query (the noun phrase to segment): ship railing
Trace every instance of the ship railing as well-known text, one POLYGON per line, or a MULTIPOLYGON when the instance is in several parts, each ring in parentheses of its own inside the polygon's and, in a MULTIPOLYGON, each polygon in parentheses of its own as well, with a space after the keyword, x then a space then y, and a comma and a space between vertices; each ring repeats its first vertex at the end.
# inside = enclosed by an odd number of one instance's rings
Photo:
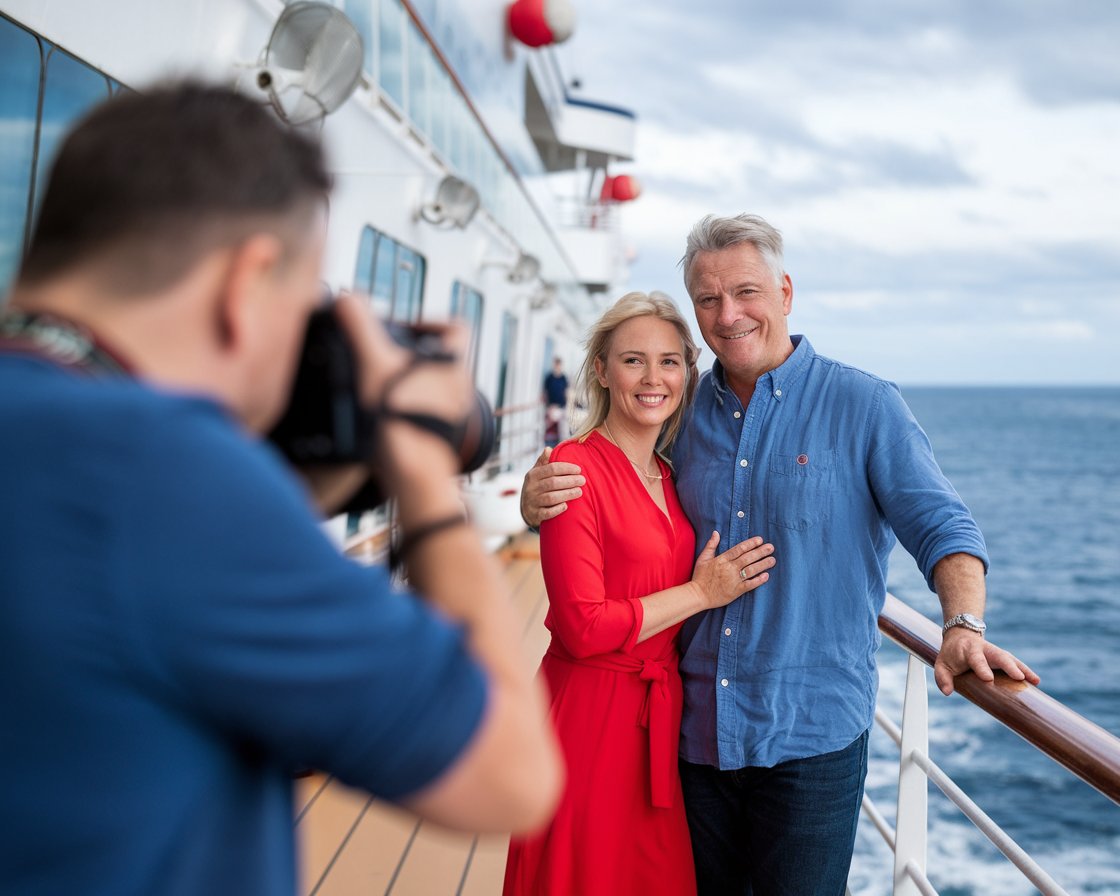
POLYGON ((534 464, 544 445, 545 425, 545 409, 541 400, 524 404, 504 406, 495 410, 496 444, 489 460, 471 474, 463 484, 462 495, 472 521, 489 545, 496 548, 526 528, 520 513, 520 493, 524 474, 534 464))
MULTIPOLYGON (((896 813, 897 827, 893 829, 873 801, 865 795, 862 809, 892 851, 894 856, 893 896, 938 896, 926 873, 928 782, 932 781, 1044 896, 1069 895, 930 758, 928 750, 928 722, 927 667, 932 667, 940 647, 941 633, 937 624, 889 594, 878 624, 884 635, 909 654, 901 728, 878 709, 875 720, 900 749, 899 780, 896 813)), ((954 679, 956 691, 1114 802, 1120 804, 1120 740, 1034 687, 997 672, 994 682, 984 682, 969 672, 954 679)))
POLYGON ((579 197, 568 197, 560 196, 556 198, 558 215, 557 222, 561 229, 574 228, 614 233, 618 233, 621 227, 618 202, 604 201, 579 197))
POLYGON ((532 464, 544 445, 545 431, 545 406, 541 400, 521 404, 501 407, 494 410, 497 430, 495 449, 489 460, 480 468, 479 472, 484 480, 502 472, 524 472, 532 464))
MULTIPOLYGON (((545 444, 546 428, 546 407, 541 399, 527 403, 500 407, 493 411, 496 422, 496 444, 491 457, 474 475, 484 480, 502 473, 512 472, 521 475, 533 465, 545 444)), ((565 413, 569 432, 576 431, 582 421, 586 410, 570 405, 565 413)))

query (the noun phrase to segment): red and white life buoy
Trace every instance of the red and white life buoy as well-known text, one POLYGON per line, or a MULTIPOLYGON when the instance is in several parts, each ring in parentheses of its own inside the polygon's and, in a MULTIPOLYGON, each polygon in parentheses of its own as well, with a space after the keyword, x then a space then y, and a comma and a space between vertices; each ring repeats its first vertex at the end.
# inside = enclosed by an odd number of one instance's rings
POLYGON ((515 0, 508 8, 508 23, 511 34, 522 43, 530 47, 539 47, 554 43, 561 43, 573 33, 575 21, 575 10, 570 0, 515 0))
POLYGON ((600 201, 628 202, 637 198, 641 193, 641 186, 639 180, 632 175, 626 174, 612 176, 608 175, 604 180, 600 195, 600 201))

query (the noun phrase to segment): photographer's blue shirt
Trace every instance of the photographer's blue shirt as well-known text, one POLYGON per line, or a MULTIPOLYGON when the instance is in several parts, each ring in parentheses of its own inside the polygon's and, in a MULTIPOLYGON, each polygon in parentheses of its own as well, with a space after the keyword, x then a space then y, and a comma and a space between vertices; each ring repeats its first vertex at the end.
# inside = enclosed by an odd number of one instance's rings
POLYGON ((794 335, 795 350, 781 366, 760 377, 746 409, 727 386, 719 362, 701 380, 693 408, 673 451, 679 497, 694 527, 698 548, 718 529, 723 549, 757 534, 774 544, 777 563, 767 583, 724 608, 694 616, 683 627, 681 671, 686 691, 680 754, 685 760, 726 769, 775 764, 839 750, 853 741, 872 724, 877 689, 876 652, 880 642, 877 619, 885 600, 888 559, 897 537, 917 562, 931 587, 934 564, 951 553, 969 553, 988 563, 983 538, 970 513, 936 463, 930 444, 893 383, 816 354, 806 338, 794 335))
POLYGON ((279 896, 296 890, 291 769, 315 767, 391 800, 428 786, 454 762, 477 731, 486 703, 486 679, 466 648, 464 632, 422 602, 392 586, 384 569, 361 567, 343 558, 319 528, 308 497, 276 453, 248 437, 221 407, 206 398, 167 394, 126 378, 91 379, 39 359, 0 353, 0 495, 0 766, 12 772, 0 809, 0 889, 7 893, 279 896))

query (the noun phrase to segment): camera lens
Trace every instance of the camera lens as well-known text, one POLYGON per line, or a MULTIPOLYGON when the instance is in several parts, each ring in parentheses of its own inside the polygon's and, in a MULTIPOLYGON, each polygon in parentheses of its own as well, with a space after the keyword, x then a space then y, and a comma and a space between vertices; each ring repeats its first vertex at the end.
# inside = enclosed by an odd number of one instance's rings
POLYGON ((492 454, 496 441, 496 421, 490 404, 482 393, 476 390, 474 403, 466 420, 461 444, 457 446, 461 473, 470 473, 479 469, 492 454))

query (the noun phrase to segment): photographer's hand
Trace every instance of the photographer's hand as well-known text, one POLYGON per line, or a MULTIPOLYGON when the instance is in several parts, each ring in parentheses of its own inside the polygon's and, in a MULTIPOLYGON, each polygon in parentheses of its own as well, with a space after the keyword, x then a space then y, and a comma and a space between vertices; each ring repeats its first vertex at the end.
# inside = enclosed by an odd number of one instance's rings
MULTIPOLYGON (((382 325, 371 316, 367 300, 352 295, 340 295, 333 309, 354 352, 358 370, 359 399, 365 407, 376 409, 388 403, 395 411, 421 414, 453 424, 466 413, 460 401, 464 395, 473 397, 473 391, 462 363, 418 363, 413 353, 387 336, 382 325)), ((374 468, 363 464, 305 467, 300 470, 323 512, 328 515, 343 508, 373 474, 378 484, 386 493, 395 495, 395 486, 401 477, 394 457, 422 464, 426 473, 433 474, 445 469, 443 445, 425 445, 421 432, 413 426, 390 426, 388 420, 381 416, 381 452, 372 461, 374 468)), ((467 335, 459 327, 429 327, 449 357, 462 357, 467 335)))
MULTIPOLYGON (((468 334, 461 324, 426 326, 439 340, 450 361, 433 361, 416 354, 394 341, 357 298, 346 296, 339 298, 336 311, 354 347, 359 371, 359 393, 362 404, 378 413, 379 453, 371 461, 375 467, 373 471, 387 493, 399 498, 398 490, 416 476, 422 480, 455 475, 459 472, 459 462, 450 445, 442 438, 397 416, 401 413, 421 414, 455 425, 463 420, 472 406, 474 390, 465 362, 468 334)), ((402 517, 408 512, 401 507, 402 517)))
POLYGON ((314 498, 316 505, 324 516, 329 517, 341 512, 350 500, 366 482, 369 477, 368 466, 361 464, 353 464, 343 465, 333 464, 318 466, 303 466, 297 470, 314 498))

